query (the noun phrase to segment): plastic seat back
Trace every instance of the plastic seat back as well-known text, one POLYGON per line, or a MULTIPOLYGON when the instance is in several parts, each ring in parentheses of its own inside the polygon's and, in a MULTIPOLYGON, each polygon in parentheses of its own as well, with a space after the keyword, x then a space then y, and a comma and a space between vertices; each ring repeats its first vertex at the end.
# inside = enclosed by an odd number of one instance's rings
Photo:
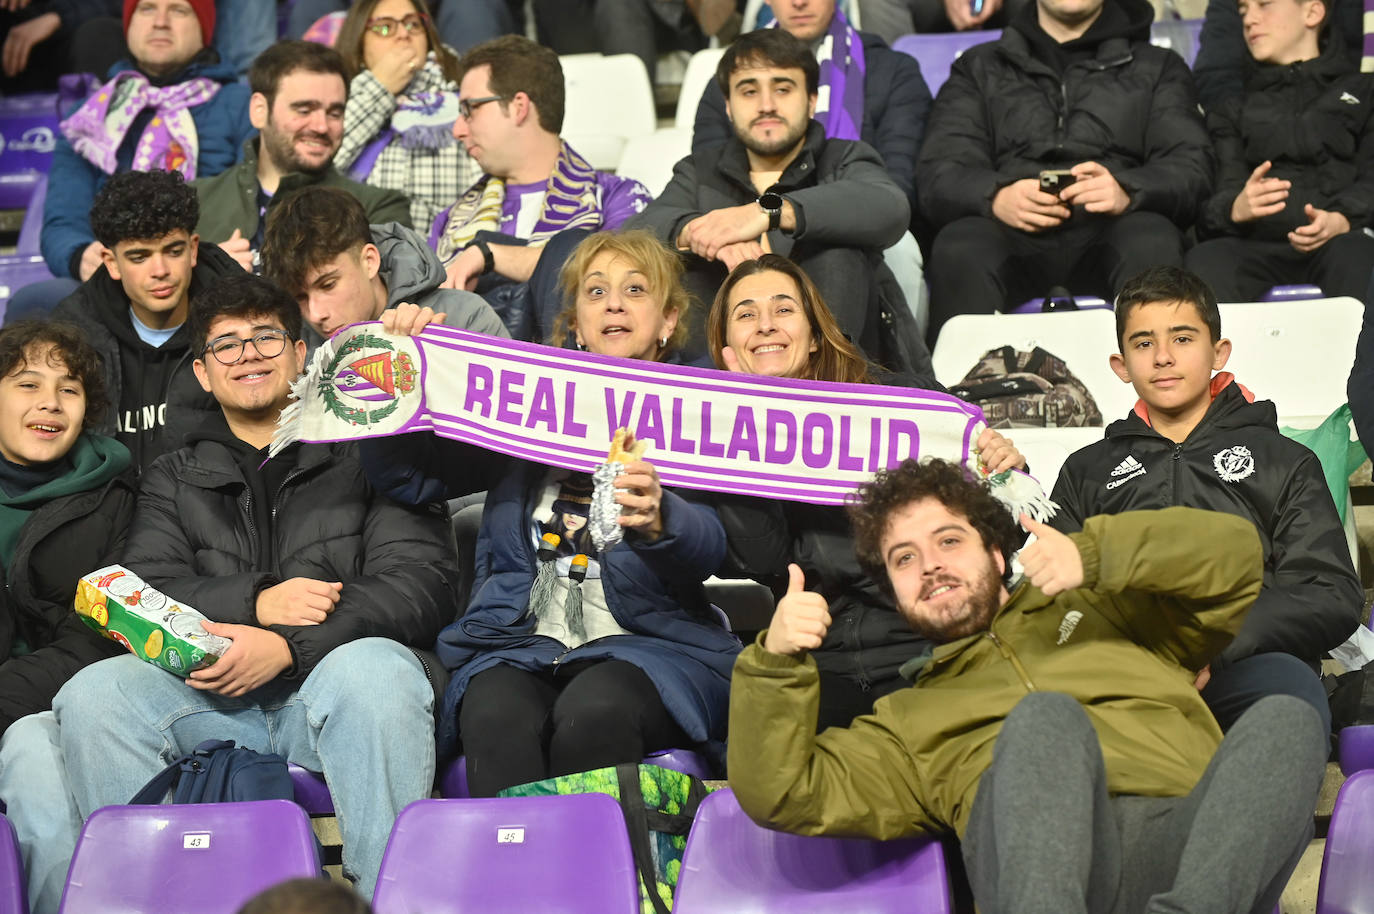
POLYGON ((937 94, 940 88, 948 78, 954 61, 971 47, 1001 38, 1001 30, 964 31, 963 32, 901 35, 892 45, 893 49, 908 54, 919 62, 923 77, 933 96, 937 94))
POLYGON ((628 137, 652 135, 658 125, 653 91, 644 63, 633 54, 577 54, 560 57, 565 83, 566 106, 562 137, 596 169, 614 171, 618 166, 628 137))
POLYGON ((617 801, 604 793, 560 796, 451 800, 421 800, 411 804, 397 818, 382 864, 373 903, 375 914, 482 912, 486 914, 633 914, 639 910, 638 878, 621 809, 617 801))
POLYGON ((757 914, 820 914, 824 912, 863 912, 867 914, 949 914, 953 909, 942 844, 936 839, 918 838, 889 841, 801 836, 768 830, 755 824, 740 808, 731 789, 713 792, 700 806, 685 851, 674 906, 674 914, 704 914, 729 911, 757 914))
POLYGON ((192 909, 199 914, 234 914, 252 895, 290 878, 319 876, 321 872, 309 820, 299 806, 285 799, 234 803, 103 807, 87 819, 76 847, 60 909, 61 914, 178 914, 192 909))
POLYGON ((1374 770, 1363 770, 1351 775, 1338 792, 1326 837, 1316 903, 1316 914, 1374 914, 1374 881, 1369 878, 1370 863, 1374 858, 1374 770))

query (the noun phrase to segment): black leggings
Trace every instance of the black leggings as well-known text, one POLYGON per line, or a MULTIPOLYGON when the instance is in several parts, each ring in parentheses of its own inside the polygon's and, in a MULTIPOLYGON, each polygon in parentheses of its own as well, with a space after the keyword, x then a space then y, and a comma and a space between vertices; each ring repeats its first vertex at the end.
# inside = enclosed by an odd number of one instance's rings
POLYGON ((604 660, 561 669, 556 674, 530 672, 502 664, 479 673, 469 683, 459 710, 459 730, 466 758, 468 785, 472 797, 494 796, 503 788, 551 777, 641 760, 650 751, 687 745, 689 740, 664 706, 653 683, 641 669, 626 661, 604 660))

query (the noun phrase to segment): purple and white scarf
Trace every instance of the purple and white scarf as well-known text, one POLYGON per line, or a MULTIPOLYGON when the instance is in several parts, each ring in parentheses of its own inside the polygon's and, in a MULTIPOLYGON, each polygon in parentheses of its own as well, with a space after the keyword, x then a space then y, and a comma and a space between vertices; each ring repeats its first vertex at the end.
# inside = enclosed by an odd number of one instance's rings
POLYGON ((840 504, 878 469, 894 466, 907 458, 933 455, 960 462, 987 479, 991 491, 1012 509, 1044 521, 1055 509, 1036 479, 1017 470, 990 476, 980 469, 974 443, 985 425, 980 408, 947 394, 908 388, 779 379, 598 355, 499 338, 432 324, 416 337, 390 336, 372 321, 344 329, 318 348, 306 373, 292 385, 296 401, 283 410, 271 448, 273 455, 295 441, 332 442, 425 431, 511 456, 588 474, 607 461, 607 450, 618 428, 627 428, 651 447, 648 455, 665 485, 821 504, 840 504))
MULTIPOLYGON (((603 214, 596 170, 564 141, 559 156, 548 182, 540 217, 528 239, 532 246, 540 246, 557 233, 572 228, 600 228, 603 214)), ((451 208, 440 215, 430 242, 440 260, 446 264, 474 240, 479 231, 499 231, 505 192, 505 180, 484 174, 451 208)))
POLYGON ((827 32, 816 52, 819 68, 819 88, 814 118, 823 124, 828 139, 859 140, 863 123, 866 67, 862 38, 837 6, 827 32))
POLYGON ((1362 64, 1361 68, 1363 72, 1374 72, 1374 0, 1365 0, 1364 5, 1363 28, 1364 33, 1362 55, 1362 64))
POLYGON ((113 174, 118 166, 118 150, 137 116, 147 107, 156 110, 136 144, 131 166, 136 172, 155 169, 178 170, 189 181, 195 177, 198 157, 198 134, 189 109, 212 99, 222 87, 217 81, 201 77, 164 87, 153 87, 140 72, 121 71, 59 125, 77 153, 107 174, 113 174))

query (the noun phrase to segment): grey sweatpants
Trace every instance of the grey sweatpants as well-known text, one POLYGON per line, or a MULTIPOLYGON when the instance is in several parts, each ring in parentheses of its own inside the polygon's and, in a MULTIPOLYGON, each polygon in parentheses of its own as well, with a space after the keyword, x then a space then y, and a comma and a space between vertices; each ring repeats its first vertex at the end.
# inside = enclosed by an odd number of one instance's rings
POLYGON ((982 914, 1244 914, 1272 911, 1312 834, 1313 813, 1324 770, 1328 743, 1316 711, 1308 703, 1287 695, 1265 697, 1250 708, 1231 728, 1199 782, 1186 797, 1109 796, 1100 742, 1081 704, 1065 694, 1045 692, 1028 695, 1008 715, 994 748, 994 762, 982 777, 962 847, 974 896, 982 914))

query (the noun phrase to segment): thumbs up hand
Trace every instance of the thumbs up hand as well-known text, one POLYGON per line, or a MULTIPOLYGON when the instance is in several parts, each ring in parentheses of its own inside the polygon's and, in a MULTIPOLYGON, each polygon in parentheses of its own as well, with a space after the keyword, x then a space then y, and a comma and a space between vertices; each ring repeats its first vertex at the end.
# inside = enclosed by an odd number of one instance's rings
POLYGON ((805 590, 804 574, 797 564, 789 564, 789 588, 778 604, 764 640, 764 648, 771 652, 786 655, 795 655, 820 647, 831 622, 827 601, 819 594, 805 590))
POLYGON ((1082 586, 1084 579, 1082 559, 1076 546, 1068 536, 1048 525, 1035 521, 1023 513, 1019 519, 1022 526, 1037 537, 1036 542, 1020 552, 1020 560, 1028 579, 1048 597, 1082 586))

